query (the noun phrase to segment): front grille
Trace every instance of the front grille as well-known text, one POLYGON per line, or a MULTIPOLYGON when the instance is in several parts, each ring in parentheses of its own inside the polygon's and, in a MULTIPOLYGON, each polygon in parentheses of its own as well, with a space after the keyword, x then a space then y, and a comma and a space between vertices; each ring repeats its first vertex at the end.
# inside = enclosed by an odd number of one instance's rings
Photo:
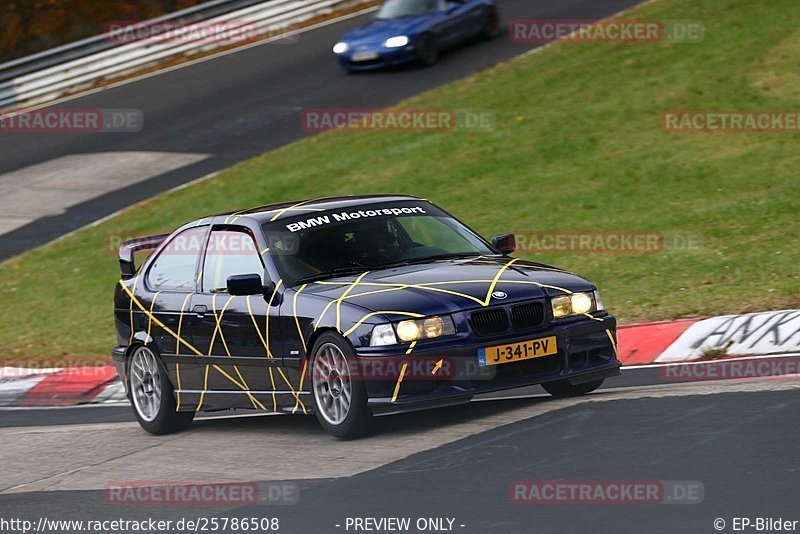
POLYGON ((474 331, 481 336, 487 336, 502 333, 508 330, 509 326, 508 316, 503 308, 498 308, 477 312, 472 314, 470 318, 470 323, 474 331))
POLYGON ((534 302, 512 307, 512 322, 515 329, 521 330, 535 328, 541 326, 545 321, 546 316, 544 305, 540 302, 534 302))

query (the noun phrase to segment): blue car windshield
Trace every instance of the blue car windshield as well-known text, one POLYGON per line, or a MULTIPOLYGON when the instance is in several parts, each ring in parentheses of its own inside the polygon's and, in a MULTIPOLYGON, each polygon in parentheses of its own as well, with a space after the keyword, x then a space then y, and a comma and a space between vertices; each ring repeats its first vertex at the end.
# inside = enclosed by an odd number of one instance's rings
POLYGON ((382 19, 390 19, 420 15, 437 12, 438 0, 388 0, 381 6, 375 18, 382 19))
POLYGON ((496 254, 481 238, 462 224, 431 204, 413 204, 368 206, 337 211, 312 213, 268 223, 262 227, 277 267, 287 284, 343 274, 347 271, 363 271, 405 264, 433 261, 439 259, 496 254))

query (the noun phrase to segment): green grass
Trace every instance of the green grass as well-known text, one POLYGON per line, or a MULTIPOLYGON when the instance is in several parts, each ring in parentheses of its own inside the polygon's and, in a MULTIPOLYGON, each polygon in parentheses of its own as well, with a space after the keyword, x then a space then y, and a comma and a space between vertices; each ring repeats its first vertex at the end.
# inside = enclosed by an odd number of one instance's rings
POLYGON ((589 230, 645 230, 692 235, 703 240, 698 250, 641 255, 583 254, 535 255, 536 260, 554 263, 587 276, 602 288, 607 306, 624 322, 796 307, 800 302, 798 260, 800 200, 800 134, 775 132, 730 134, 666 133, 661 128, 661 111, 679 109, 797 109, 799 93, 800 4, 794 0, 755 2, 751 0, 659 0, 624 16, 628 18, 702 20, 707 32, 700 44, 562 43, 401 103, 401 107, 495 110, 497 127, 489 133, 329 132, 247 161, 199 184, 153 198, 104 223, 0 265, 0 348, 6 360, 102 358, 114 343, 111 296, 119 275, 115 257, 104 250, 104 236, 111 231, 134 234, 165 231, 201 215, 269 202, 339 194, 406 192, 432 199, 487 236, 508 231, 589 230))

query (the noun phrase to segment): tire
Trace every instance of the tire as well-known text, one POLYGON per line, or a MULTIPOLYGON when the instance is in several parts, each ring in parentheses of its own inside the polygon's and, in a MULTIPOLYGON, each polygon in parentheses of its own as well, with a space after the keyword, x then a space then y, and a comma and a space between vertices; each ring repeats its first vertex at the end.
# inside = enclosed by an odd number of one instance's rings
POLYGON ((480 39, 489 40, 496 38, 500 32, 500 18, 498 10, 493 7, 489 7, 485 13, 482 28, 479 35, 480 39))
POLYGON ((431 66, 437 63, 439 58, 439 50, 434 38, 431 34, 423 34, 421 37, 417 45, 417 55, 419 63, 425 66, 431 66))
POLYGON ((367 397, 363 382, 353 378, 352 370, 357 362, 354 350, 344 338, 334 332, 324 332, 315 343, 311 355, 311 388, 315 414, 324 431, 340 439, 350 439, 366 435, 371 428, 372 414, 367 405, 367 397))
POLYGON ((185 412, 178 412, 173 388, 163 364, 160 359, 151 348, 144 346, 138 346, 132 353, 128 362, 128 378, 130 386, 130 398, 134 413, 141 427, 148 432, 155 435, 161 435, 180 431, 189 427, 195 415, 195 411, 185 412))
POLYGON ((603 384, 604 379, 573 385, 566 380, 562 380, 551 382, 541 384, 544 389, 552 396, 556 398, 566 398, 584 395, 596 390, 603 384))

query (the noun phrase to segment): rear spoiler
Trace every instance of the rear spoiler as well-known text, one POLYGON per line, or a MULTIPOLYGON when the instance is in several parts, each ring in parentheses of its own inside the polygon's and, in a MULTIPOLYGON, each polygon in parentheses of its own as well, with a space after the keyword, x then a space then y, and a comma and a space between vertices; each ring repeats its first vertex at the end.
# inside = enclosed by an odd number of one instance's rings
POLYGON ((127 279, 133 277, 136 273, 136 268, 134 262, 134 254, 140 251, 154 249, 160 246, 171 234, 159 234, 156 235, 133 239, 126 241, 120 246, 119 253, 119 261, 123 279, 127 279))

